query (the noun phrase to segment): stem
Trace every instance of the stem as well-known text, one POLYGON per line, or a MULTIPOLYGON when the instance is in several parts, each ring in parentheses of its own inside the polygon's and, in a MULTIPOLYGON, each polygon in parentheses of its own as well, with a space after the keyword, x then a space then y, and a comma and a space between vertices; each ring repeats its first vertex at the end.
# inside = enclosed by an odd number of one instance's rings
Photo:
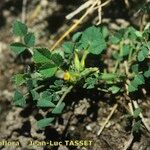
POLYGON ((117 60, 115 66, 113 73, 115 73, 116 72, 119 65, 119 62, 121 61, 117 60))
MULTIPOLYGON (((116 72, 120 62, 120 57, 119 60, 116 61, 115 67, 113 73, 115 73, 116 72)), ((121 41, 119 45, 120 53, 119 54, 119 58, 122 54, 122 50, 123 42, 121 41)))
POLYGON ((72 84, 64 93, 60 99, 56 106, 57 107, 62 103, 64 99, 71 90, 72 90, 73 86, 72 84))
POLYGON ((108 90, 100 88, 98 88, 98 90, 104 92, 108 93, 108 90))
POLYGON ((26 19, 26 10, 27 0, 23 0, 22 7, 22 22, 25 23, 26 19))
POLYGON ((99 136, 109 121, 114 113, 118 106, 118 104, 115 104, 112 109, 109 115, 106 119, 106 120, 99 131, 98 131, 97 135, 99 136))
POLYGON ((66 90, 61 90, 54 93, 59 94, 60 94, 64 92, 66 90))
MULTIPOLYGON (((36 90, 35 91, 40 89, 44 87, 44 85, 41 85, 37 87, 32 90, 36 90)), ((30 93, 27 93, 23 96, 27 97, 29 94, 30 93)))
MULTIPOLYGON (((133 50, 133 49, 132 47, 129 53, 128 60, 129 63, 131 61, 133 50)), ((134 44, 130 42, 130 45, 134 44)))
POLYGON ((89 53, 89 51, 87 50, 85 50, 81 60, 81 65, 84 69, 85 67, 85 61, 87 57, 87 56, 89 53))

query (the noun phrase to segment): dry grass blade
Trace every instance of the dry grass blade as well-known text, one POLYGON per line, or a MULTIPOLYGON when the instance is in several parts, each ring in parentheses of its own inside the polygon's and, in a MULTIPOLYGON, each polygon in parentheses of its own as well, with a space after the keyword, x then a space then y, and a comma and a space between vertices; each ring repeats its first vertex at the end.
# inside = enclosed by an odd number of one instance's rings
POLYGON ((64 34, 60 37, 52 47, 52 48, 49 49, 53 50, 62 42, 64 38, 68 36, 81 22, 82 24, 82 22, 87 16, 89 14, 95 10, 96 9, 100 7, 102 7, 106 5, 112 1, 110 0, 109 0, 103 3, 99 6, 96 5, 98 5, 98 1, 97 1, 91 5, 91 7, 87 9, 87 11, 83 14, 81 18, 74 23, 64 34))
POLYGON ((27 0, 23 0, 22 9, 22 22, 25 22, 26 20, 26 10, 27 0))
POLYGON ((130 134, 129 140, 125 143, 125 148, 124 146, 123 150, 128 150, 132 143, 134 138, 132 134, 130 134))
MULTIPOLYGON (((150 132, 150 128, 146 121, 145 120, 145 119, 142 113, 139 114, 141 115, 139 115, 145 127, 148 131, 149 132, 150 132)), ((138 101, 133 101, 135 100, 132 101, 135 108, 135 109, 138 108, 139 108, 139 106, 137 102, 138 101)))
POLYGON ((129 1, 128 0, 124 0, 127 8, 131 7, 130 6, 129 1))
POLYGON ((98 2, 95 3, 85 12, 83 16, 72 25, 69 29, 69 30, 66 31, 58 40, 53 46, 51 49, 52 50, 54 50, 62 41, 62 40, 70 34, 83 20, 90 12, 91 14, 91 10, 92 12, 94 7, 97 3, 98 2))
POLYGON ((102 16, 102 11, 101 0, 98 0, 98 20, 97 25, 101 24, 102 16))
MULTIPOLYGON (((31 16, 30 14, 27 20, 28 23, 29 21, 29 23, 33 21, 38 15, 39 17, 39 15, 41 12, 42 8, 42 4, 44 1, 40 1, 38 5, 36 7, 31 14, 31 16)), ((48 1, 46 0, 45 0, 46 3, 48 1)))
POLYGON ((74 11, 66 16, 66 19, 70 20, 71 19, 76 15, 80 13, 82 11, 87 8, 91 5, 92 5, 93 1, 94 0, 91 0, 87 1, 87 2, 83 4, 78 8, 74 11))
POLYGON ((106 125, 107 124, 114 113, 118 106, 118 104, 115 104, 110 113, 106 120, 101 128, 98 132, 97 135, 99 136, 105 127, 106 125))

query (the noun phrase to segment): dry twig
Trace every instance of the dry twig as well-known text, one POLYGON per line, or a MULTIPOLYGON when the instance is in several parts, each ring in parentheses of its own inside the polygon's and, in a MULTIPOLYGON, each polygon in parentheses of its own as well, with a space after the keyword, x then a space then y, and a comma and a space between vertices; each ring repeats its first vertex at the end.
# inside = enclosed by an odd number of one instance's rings
MULTIPOLYGON (((150 132, 150 128, 148 124, 146 122, 144 117, 142 113, 139 114, 139 115, 145 127, 148 131, 149 132, 150 132)), ((138 108, 139 108, 139 106, 137 102, 137 101, 134 100, 132 101, 135 108, 135 109, 138 108)))
MULTIPOLYGON (((33 11, 30 16, 29 16, 27 21, 30 23, 31 22, 38 16, 39 16, 40 12, 41 14, 43 0, 41 0, 34 10, 33 11)), ((44 1, 47 2, 47 0, 44 1)))
POLYGON ((131 7, 130 6, 129 1, 128 0, 124 0, 127 8, 131 7))
POLYGON ((97 134, 99 136, 105 127, 106 125, 107 124, 114 113, 118 106, 118 104, 115 104, 112 109, 109 115, 103 125, 100 129, 97 134))
POLYGON ((101 24, 102 16, 102 11, 101 0, 98 0, 98 20, 97 25, 101 24))
POLYGON ((62 41, 62 40, 70 34, 83 20, 93 9, 94 7, 97 3, 95 3, 97 2, 93 3, 93 5, 86 11, 82 17, 78 20, 64 33, 52 47, 51 50, 54 50, 62 41))
MULTIPOLYGON (((78 25, 82 23, 82 22, 87 16, 89 14, 94 11, 94 10, 100 8, 98 7, 102 7, 106 5, 112 1, 110 0, 109 0, 105 2, 100 5, 98 5, 98 0, 95 2, 95 0, 94 1, 92 0, 93 2, 91 6, 92 7, 87 8, 87 10, 80 19, 75 22, 64 34, 60 37, 52 47, 51 50, 53 50, 62 42, 64 38, 68 36, 78 25)), ((78 12, 84 8, 82 4, 82 9, 81 8, 72 14, 69 15, 73 16, 71 15, 76 15, 77 13, 78 12)), ((90 4, 89 5, 90 7, 90 4)))
POLYGON ((124 146, 123 150, 128 150, 131 145, 133 141, 134 137, 131 133, 129 139, 125 144, 125 148, 124 146))
POLYGON ((88 1, 87 2, 83 4, 78 8, 77 9, 66 16, 66 19, 70 20, 71 19, 85 9, 91 6, 89 5, 92 5, 93 1, 94 0, 90 0, 88 1))
POLYGON ((26 10, 27 0, 23 0, 22 9, 22 22, 24 22, 25 24, 26 18, 26 10))
POLYGON ((133 116, 134 111, 133 110, 132 102, 129 102, 128 104, 131 116, 132 114, 133 116))

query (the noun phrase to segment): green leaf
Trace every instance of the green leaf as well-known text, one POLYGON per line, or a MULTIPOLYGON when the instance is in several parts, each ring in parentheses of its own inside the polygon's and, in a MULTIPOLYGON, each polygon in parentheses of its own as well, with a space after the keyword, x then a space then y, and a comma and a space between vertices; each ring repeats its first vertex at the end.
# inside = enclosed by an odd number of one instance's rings
POLYGON ((39 99, 37 103, 37 106, 40 107, 55 107, 55 104, 50 101, 51 100, 43 99, 39 99))
POLYGON ((74 34, 72 38, 73 43, 74 42, 77 42, 81 36, 82 34, 82 32, 78 32, 74 34))
POLYGON ((35 37, 34 33, 29 33, 25 35, 24 40, 25 44, 29 47, 33 47, 35 43, 35 37))
POLYGON ((88 49, 90 53, 97 55, 103 52, 104 49, 106 49, 106 43, 102 34, 99 29, 93 26, 94 27, 90 27, 83 32, 80 42, 82 45, 84 49, 88 49))
POLYGON ((93 89, 98 82, 97 78, 89 77, 85 80, 85 83, 83 87, 84 88, 89 89, 93 89))
POLYGON ((112 44, 116 44, 120 42, 120 39, 115 36, 111 36, 110 39, 110 40, 112 44))
POLYGON ((52 121, 54 121, 54 118, 52 117, 48 118, 45 118, 38 121, 37 122, 37 126, 39 129, 44 128, 47 126, 49 126, 52 121))
POLYGON ((142 111, 142 109, 140 108, 136 108, 133 113, 133 117, 135 118, 139 117, 139 116, 142 111))
MULTIPOLYGON (((145 37, 143 38, 147 40, 149 39, 150 27, 149 29, 149 24, 147 24, 145 28, 142 36, 145 37)), ((149 43, 148 45, 150 44, 148 40, 148 44, 149 43)))
POLYGON ((74 47, 74 43, 70 42, 64 42, 62 46, 64 50, 65 53, 69 54, 73 53, 74 47))
POLYGON ((27 34, 27 30, 28 30, 26 25, 19 21, 15 21, 13 24, 13 34, 17 36, 23 36, 27 34))
POLYGON ((109 90, 114 94, 118 93, 120 90, 120 88, 116 86, 113 86, 108 89, 109 90))
POLYGON ((64 80, 56 80, 54 83, 55 86, 58 87, 62 87, 64 82, 62 81, 64 80))
POLYGON ((34 80, 30 78, 29 77, 26 81, 26 83, 28 90, 30 90, 34 89, 35 84, 35 80, 34 80))
POLYGON ((130 52, 132 47, 128 46, 130 45, 125 44, 124 46, 123 44, 122 52, 122 56, 126 56, 129 55, 129 51, 130 52))
POLYGON ((149 50, 145 47, 143 46, 139 52, 138 55, 137 59, 138 57, 138 61, 141 61, 139 62, 146 60, 144 59, 148 56, 149 50))
POLYGON ((117 60, 120 61, 124 60, 123 59, 121 55, 116 51, 112 53, 112 57, 117 60))
POLYGON ((103 73, 101 76, 102 81, 103 80, 107 80, 105 81, 109 80, 113 80, 117 78, 117 74, 113 73, 103 73))
POLYGON ((17 74, 13 76, 14 81, 17 86, 19 86, 23 84, 24 82, 25 84, 25 81, 24 74, 17 74))
POLYGON ((40 97, 39 93, 34 90, 31 90, 31 94, 34 101, 37 101, 40 97))
POLYGON ((51 57, 51 54, 49 50, 45 48, 38 48, 34 49, 33 53, 34 51, 33 55, 33 59, 35 63, 50 63, 51 59, 50 61, 51 57))
POLYGON ((124 35, 125 31, 125 29, 120 29, 120 30, 110 37, 109 42, 110 40, 110 43, 114 44, 118 44, 122 39, 124 35))
POLYGON ((51 59, 53 63, 54 61, 54 65, 55 64, 58 66, 62 65, 63 61, 63 59, 61 55, 57 53, 55 53, 51 55, 51 59))
POLYGON ((131 68, 133 72, 137 74, 139 71, 139 64, 135 64, 134 66, 133 64, 131 68))
POLYGON ((41 67, 40 68, 39 73, 45 77, 46 78, 54 76, 56 72, 58 67, 56 65, 50 64, 46 64, 41 67))
POLYGON ((125 38, 128 38, 132 40, 136 40, 137 38, 141 38, 142 37, 142 33, 138 31, 134 28, 133 27, 129 27, 126 29, 127 37, 125 38))
POLYGON ((136 75, 133 81, 136 85, 141 85, 145 83, 145 81, 143 75, 139 74, 137 75, 136 75))
POLYGON ((45 91, 41 93, 40 92, 40 97, 37 103, 37 106, 40 107, 55 107, 55 105, 56 104, 52 103, 52 95, 49 91, 45 91))
POLYGON ((93 42, 89 48, 89 52, 96 55, 101 54, 106 47, 105 43, 103 42, 100 43, 100 41, 96 41, 94 42, 93 42))
POLYGON ((142 32, 136 30, 135 33, 137 37, 142 38, 142 32))
POLYGON ((104 38, 108 37, 109 33, 108 28, 104 26, 105 27, 102 27, 101 31, 104 38))
POLYGON ((52 112, 54 114, 61 114, 65 106, 65 103, 63 101, 59 106, 55 107, 52 112))
POLYGON ((130 92, 134 92, 138 90, 138 86, 136 84, 135 86, 132 80, 128 86, 128 91, 130 92))
POLYGON ((136 122, 135 122, 132 128, 132 132, 134 133, 138 133, 140 130, 142 121, 140 120, 136 122))
POLYGON ((149 78, 150 76, 150 67, 148 70, 144 72, 144 76, 147 78, 149 78))
POLYGON ((144 84, 145 82, 143 75, 139 74, 134 77, 134 80, 131 81, 128 87, 128 91, 131 92, 137 91, 138 90, 138 86, 144 84))
POLYGON ((60 100, 60 96, 59 95, 54 93, 52 96, 53 102, 58 102, 60 100))
POLYGON ((14 94, 14 96, 13 100, 16 106, 25 107, 26 106, 26 102, 24 97, 22 93, 16 90, 14 94))
POLYGON ((18 55, 24 51, 25 51, 27 47, 25 47, 27 46, 21 43, 17 42, 16 43, 12 43, 10 46, 10 48, 14 53, 18 55))
MULTIPOLYGON (((85 68, 80 74, 81 77, 85 77, 92 73, 93 73, 98 71, 98 68, 96 67, 92 67, 88 68, 85 68)), ((74 74, 76 74, 75 72, 74 74)))

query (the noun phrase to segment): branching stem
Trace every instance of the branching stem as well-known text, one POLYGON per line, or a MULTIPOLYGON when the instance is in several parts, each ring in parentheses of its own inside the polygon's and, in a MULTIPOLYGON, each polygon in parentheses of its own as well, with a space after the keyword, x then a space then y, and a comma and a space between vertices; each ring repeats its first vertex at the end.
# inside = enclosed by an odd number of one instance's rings
POLYGON ((64 99, 71 90, 72 90, 73 86, 72 84, 64 93, 60 99, 56 106, 57 107, 62 103, 64 99))

